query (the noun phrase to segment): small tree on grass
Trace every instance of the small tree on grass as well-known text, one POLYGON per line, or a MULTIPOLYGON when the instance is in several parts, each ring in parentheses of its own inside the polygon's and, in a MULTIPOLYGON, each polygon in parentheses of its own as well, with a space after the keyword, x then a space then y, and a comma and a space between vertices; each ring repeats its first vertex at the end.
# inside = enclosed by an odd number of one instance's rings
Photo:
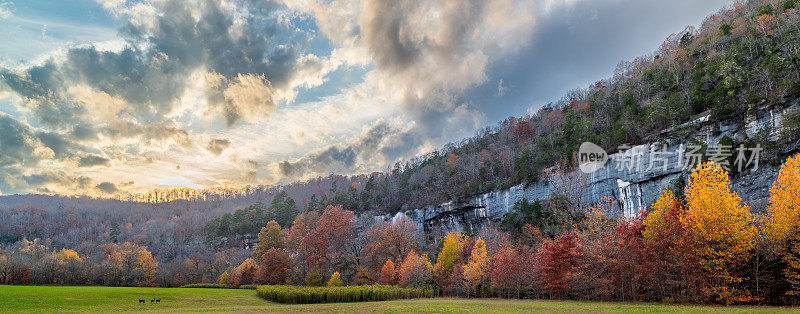
POLYGON ((219 276, 216 282, 218 284, 227 284, 228 282, 229 275, 229 271, 227 270, 226 270, 219 276))
POLYGON ((255 274, 257 270, 257 265, 253 259, 248 258, 241 264, 231 270, 229 274, 227 282, 230 287, 238 287, 241 285, 249 285, 254 283, 255 274))

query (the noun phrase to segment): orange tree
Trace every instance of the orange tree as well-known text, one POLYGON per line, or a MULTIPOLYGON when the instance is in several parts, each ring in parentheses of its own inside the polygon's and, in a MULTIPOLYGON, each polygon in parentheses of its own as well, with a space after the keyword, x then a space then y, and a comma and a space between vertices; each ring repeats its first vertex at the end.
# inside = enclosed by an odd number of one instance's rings
POLYGON ((705 295, 727 304, 750 301, 752 298, 747 290, 740 287, 745 278, 737 275, 735 269, 743 264, 754 248, 757 231, 753 223, 749 208, 731 188, 727 172, 711 161, 698 166, 692 174, 685 191, 687 209, 680 219, 686 232, 687 241, 699 259, 700 269, 709 281, 702 291, 705 295))
POLYGON ((425 254, 419 255, 413 250, 411 250, 406 257, 400 267, 400 277, 399 281, 401 285, 408 287, 423 287, 431 282, 432 278, 433 266, 425 254))
POLYGON ((398 275, 393 262, 388 258, 381 270, 379 280, 379 284, 384 285, 396 285, 398 282, 398 275))

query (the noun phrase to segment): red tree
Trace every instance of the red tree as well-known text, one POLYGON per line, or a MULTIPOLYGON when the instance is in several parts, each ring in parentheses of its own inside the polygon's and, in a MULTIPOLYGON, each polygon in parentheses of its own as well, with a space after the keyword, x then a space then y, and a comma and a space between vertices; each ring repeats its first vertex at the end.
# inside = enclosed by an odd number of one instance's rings
POLYGON ((288 276, 291 265, 291 256, 282 249, 271 248, 259 257, 259 266, 256 273, 256 281, 259 283, 269 284, 271 285, 284 284, 288 276))
POLYGON ((534 281, 535 277, 535 272, 531 255, 524 248, 516 249, 509 247, 499 250, 492 258, 493 264, 491 275, 491 284, 493 289, 498 295, 508 298, 513 297, 520 298, 534 281))
POLYGON ((353 223, 354 213, 343 209, 341 205, 327 207, 321 216, 312 211, 297 216, 287 235, 288 246, 299 253, 299 257, 304 259, 308 267, 326 267, 331 268, 349 260, 354 260, 355 256, 348 256, 350 245, 353 241, 355 228, 353 223))
POLYGON ((545 241, 539 249, 537 258, 539 267, 540 276, 543 288, 554 297, 562 297, 570 290, 569 279, 569 274, 575 267, 578 262, 580 254, 576 237, 573 232, 567 232, 553 240, 545 241))

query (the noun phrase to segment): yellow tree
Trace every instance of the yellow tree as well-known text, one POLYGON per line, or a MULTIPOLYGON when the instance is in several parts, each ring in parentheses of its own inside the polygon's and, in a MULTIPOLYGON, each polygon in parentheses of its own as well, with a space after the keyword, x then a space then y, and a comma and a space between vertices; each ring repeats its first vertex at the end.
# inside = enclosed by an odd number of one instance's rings
POLYGON ((61 284, 79 284, 83 276, 83 273, 81 265, 83 260, 76 251, 64 248, 62 250, 53 252, 51 258, 55 262, 54 277, 54 283, 61 284))
POLYGON ((121 244, 106 244, 100 247, 105 251, 105 258, 104 263, 107 269, 104 273, 106 284, 128 286, 132 285, 145 286, 154 286, 156 283, 156 275, 158 263, 146 247, 137 245, 129 242, 125 242, 121 244))
POLYGON ((709 285, 703 289, 704 294, 727 304, 752 300, 748 290, 737 288, 745 278, 739 277, 735 272, 754 247, 757 233, 748 206, 742 203, 741 199, 731 188, 727 172, 711 161, 698 166, 691 176, 685 191, 687 209, 680 219, 686 231, 687 243, 690 243, 699 260, 701 270, 709 280, 709 285))
POLYGON ((454 266, 458 264, 461 253, 465 244, 469 239, 468 237, 460 233, 450 232, 444 239, 443 246, 437 257, 436 263, 434 268, 437 276, 440 282, 444 282, 443 279, 448 277, 452 273, 454 266))
POLYGON ((800 153, 794 157, 790 158, 782 165, 777 178, 770 190, 770 206, 768 210, 768 217, 766 223, 767 228, 766 233, 774 240, 783 241, 797 226, 798 220, 800 220, 800 153))
POLYGON ((337 271, 333 273, 330 279, 327 284, 327 286, 332 287, 337 287, 342 286, 342 283, 339 272, 337 271))
POLYGON ((664 238, 666 231, 671 229, 669 225, 673 217, 672 212, 674 209, 677 201, 671 189, 666 188, 661 195, 651 206, 651 210, 643 222, 645 229, 642 233, 645 238, 649 239, 664 238))
POLYGON ((482 284, 486 283, 488 275, 489 259, 484 241, 479 236, 471 252, 469 260, 463 267, 464 275, 469 287, 474 289, 477 288, 479 292, 482 284))
POLYGON ((770 205, 765 223, 767 236, 773 243, 778 244, 781 248, 780 256, 786 266, 784 274, 791 287, 787 294, 794 295, 800 294, 800 226, 797 222, 800 218, 800 154, 788 159, 782 166, 777 178, 770 190, 770 205))

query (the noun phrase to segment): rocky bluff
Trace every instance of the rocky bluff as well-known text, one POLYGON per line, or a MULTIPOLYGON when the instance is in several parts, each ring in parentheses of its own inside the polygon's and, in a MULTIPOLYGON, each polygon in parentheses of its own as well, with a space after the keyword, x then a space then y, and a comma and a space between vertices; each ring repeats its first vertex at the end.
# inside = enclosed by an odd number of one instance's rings
MULTIPOLYGON (((734 171, 731 177, 733 188, 755 212, 766 209, 769 197, 769 190, 781 164, 787 157, 800 150, 800 142, 796 135, 787 135, 784 118, 800 112, 800 99, 795 99, 782 105, 766 109, 754 109, 745 116, 711 123, 707 114, 682 125, 663 131, 660 139, 653 139, 648 143, 622 149, 609 155, 609 159, 605 166, 588 174, 578 171, 567 173, 549 172, 545 179, 479 195, 469 198, 406 211, 396 215, 375 217, 379 219, 391 219, 400 215, 407 215, 427 234, 436 229, 461 232, 479 229, 482 225, 491 222, 498 222, 514 210, 514 204, 522 199, 547 201, 555 193, 562 193, 567 189, 586 208, 606 197, 616 200, 620 206, 618 214, 630 217, 645 209, 660 195, 664 188, 675 186, 687 181, 691 170, 687 166, 698 153, 693 151, 693 147, 702 146, 704 156, 710 157, 713 151, 727 148, 731 155, 729 159, 732 168, 736 169, 737 147, 725 147, 719 142, 726 137, 737 143, 746 142, 745 146, 752 154, 752 148, 761 147, 757 160, 738 160, 743 164, 750 163, 742 172, 734 171)), ((725 156, 715 153, 719 157, 725 156)))

